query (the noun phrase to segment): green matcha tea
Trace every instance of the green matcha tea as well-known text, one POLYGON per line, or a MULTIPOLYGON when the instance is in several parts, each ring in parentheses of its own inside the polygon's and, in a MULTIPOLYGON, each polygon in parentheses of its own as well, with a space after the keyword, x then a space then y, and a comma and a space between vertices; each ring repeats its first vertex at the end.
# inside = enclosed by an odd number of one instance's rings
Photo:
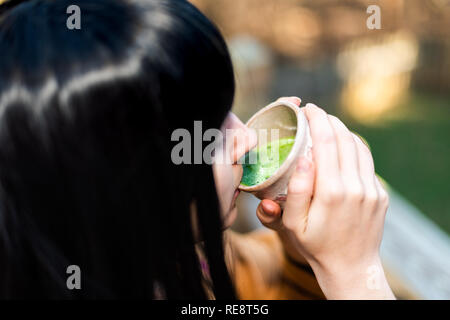
POLYGON ((243 167, 243 176, 241 181, 241 185, 250 186, 256 185, 266 180, 275 173, 285 160, 289 154, 295 140, 294 136, 273 141, 263 146, 261 146, 250 151, 244 156, 243 167))

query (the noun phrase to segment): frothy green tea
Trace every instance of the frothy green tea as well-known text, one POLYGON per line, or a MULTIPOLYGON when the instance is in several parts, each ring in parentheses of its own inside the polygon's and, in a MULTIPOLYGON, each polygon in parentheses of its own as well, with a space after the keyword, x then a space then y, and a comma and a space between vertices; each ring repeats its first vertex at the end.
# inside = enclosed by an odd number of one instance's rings
POLYGON ((250 151, 244 156, 243 167, 243 176, 241 181, 241 185, 250 186, 256 185, 266 180, 275 173, 285 160, 289 154, 295 141, 295 136, 287 137, 271 142, 267 145, 261 146, 250 151))

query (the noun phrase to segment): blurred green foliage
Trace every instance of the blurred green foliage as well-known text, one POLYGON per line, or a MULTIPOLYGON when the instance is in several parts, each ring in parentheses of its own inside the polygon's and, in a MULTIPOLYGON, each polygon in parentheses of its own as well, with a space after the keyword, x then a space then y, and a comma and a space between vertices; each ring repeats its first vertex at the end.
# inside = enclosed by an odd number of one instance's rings
POLYGON ((375 125, 364 125, 348 118, 346 121, 351 129, 356 131, 366 138, 370 145, 376 166, 376 170, 388 183, 446 231, 450 234, 450 96, 441 96, 414 91, 406 101, 381 118, 375 125))

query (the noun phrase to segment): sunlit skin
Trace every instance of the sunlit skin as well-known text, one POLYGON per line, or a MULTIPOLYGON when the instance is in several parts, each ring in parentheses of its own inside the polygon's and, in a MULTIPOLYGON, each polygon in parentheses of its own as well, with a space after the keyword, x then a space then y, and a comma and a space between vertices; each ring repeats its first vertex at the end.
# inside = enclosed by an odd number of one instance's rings
MULTIPOLYGON (((388 196, 375 174, 372 156, 366 145, 337 118, 328 114, 316 105, 308 104, 303 109, 309 123, 314 147, 310 155, 299 158, 296 170, 290 180, 288 187, 288 195, 283 213, 277 203, 266 199, 259 204, 256 214, 264 226, 277 232, 286 253, 293 259, 311 266, 327 299, 395 299, 385 277, 379 254, 379 249, 382 238, 385 214, 388 206, 388 196), (377 270, 376 277, 370 280, 368 270, 377 270), (370 285, 369 280, 377 285, 370 285)), ((214 164, 213 169, 225 228, 229 228, 237 217, 236 199, 239 193, 238 188, 242 175, 242 166, 235 162, 257 144, 256 133, 249 129, 233 114, 229 113, 221 130, 234 129, 234 134, 242 136, 240 140, 243 145, 236 146, 230 141, 225 141, 224 152, 228 152, 234 163, 214 164)), ((301 100, 297 97, 279 98, 300 105, 301 100)))

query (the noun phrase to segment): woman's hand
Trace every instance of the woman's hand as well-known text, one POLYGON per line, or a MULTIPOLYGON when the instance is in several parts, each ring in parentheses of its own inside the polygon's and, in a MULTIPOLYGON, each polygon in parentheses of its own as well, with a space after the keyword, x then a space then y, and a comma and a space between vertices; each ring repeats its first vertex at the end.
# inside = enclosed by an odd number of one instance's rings
POLYGON ((379 249, 382 238, 385 214, 388 206, 388 196, 375 174, 373 161, 370 151, 360 138, 350 132, 339 119, 326 113, 316 106, 309 104, 303 109, 309 122, 313 144, 312 156, 299 158, 295 172, 290 180, 285 208, 283 214, 275 201, 263 200, 258 208, 257 214, 263 224, 277 231, 289 256, 298 261, 305 259, 311 266, 326 297, 330 299, 369 299, 394 298, 385 277, 379 255, 379 249))

